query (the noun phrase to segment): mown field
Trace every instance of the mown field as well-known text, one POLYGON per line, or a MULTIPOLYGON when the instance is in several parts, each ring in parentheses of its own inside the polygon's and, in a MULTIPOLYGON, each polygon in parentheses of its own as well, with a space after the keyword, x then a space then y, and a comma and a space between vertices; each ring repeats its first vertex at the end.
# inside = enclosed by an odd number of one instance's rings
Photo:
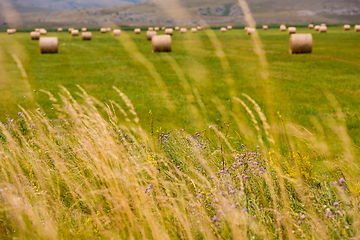
POLYGON ((233 30, 226 33, 210 30, 181 35, 176 31, 172 38, 174 50, 170 53, 151 53, 151 42, 145 40, 145 32, 135 36, 131 31, 124 31, 120 37, 94 32, 92 41, 85 42, 67 33, 48 32, 48 36, 59 36, 59 54, 39 54, 38 41, 31 41, 28 33, 16 33, 12 37, 0 32, 0 119, 4 124, 0 130, 0 239, 286 239, 356 239, 360 237, 359 128, 360 50, 358 45, 360 34, 331 26, 325 35, 299 27, 297 33, 313 32, 314 45, 312 54, 289 55, 289 35, 276 29, 258 30, 261 44, 242 30, 233 30))
POLYGON ((5 115, 14 116, 19 110, 17 105, 34 108, 41 107, 51 119, 57 117, 51 110, 51 102, 46 94, 36 90, 45 89, 58 98, 59 85, 63 86, 73 93, 79 92, 78 84, 90 95, 108 104, 110 99, 121 104, 121 97, 112 87, 115 86, 128 96, 134 105, 144 129, 149 130, 150 117, 149 110, 153 113, 155 125, 167 131, 177 128, 185 128, 191 131, 199 131, 208 124, 218 120, 235 123, 233 118, 225 113, 236 108, 238 114, 245 120, 244 124, 253 125, 243 106, 235 107, 225 79, 231 77, 234 81, 234 85, 230 87, 238 98, 243 92, 255 100, 267 115, 269 105, 273 114, 279 111, 286 120, 301 125, 312 131, 318 130, 319 124, 325 128, 326 138, 331 138, 333 134, 324 123, 326 116, 333 115, 334 110, 330 105, 326 94, 332 94, 343 108, 350 136, 358 146, 360 140, 359 103, 360 50, 358 46, 360 35, 352 31, 344 32, 341 27, 329 27, 328 33, 320 34, 306 28, 298 28, 298 33, 313 32, 314 44, 312 54, 288 55, 289 35, 276 29, 258 32, 264 46, 269 67, 269 85, 263 81, 260 75, 258 56, 254 53, 252 39, 243 31, 238 29, 224 33, 214 31, 221 45, 214 45, 208 32, 202 31, 195 34, 188 33, 183 35, 176 31, 173 37, 173 51, 169 53, 151 53, 151 42, 145 40, 145 32, 135 36, 131 31, 126 32, 120 37, 113 37, 110 33, 102 34, 93 31, 93 41, 83 42, 80 37, 72 37, 66 32, 61 33, 49 32, 47 36, 56 36, 60 39, 59 54, 39 54, 38 41, 31 41, 28 33, 18 33, 11 37, 4 33, 0 34, 1 87, 0 100, 1 120, 5 120, 5 115), (28 77, 27 81, 23 79, 11 54, 16 54, 22 63, 28 77), (231 68, 225 70, 221 63, 222 59, 216 55, 216 48, 222 49, 231 68), (269 91, 273 100, 266 105, 265 91, 269 91), (191 105, 198 111, 191 111, 191 105))

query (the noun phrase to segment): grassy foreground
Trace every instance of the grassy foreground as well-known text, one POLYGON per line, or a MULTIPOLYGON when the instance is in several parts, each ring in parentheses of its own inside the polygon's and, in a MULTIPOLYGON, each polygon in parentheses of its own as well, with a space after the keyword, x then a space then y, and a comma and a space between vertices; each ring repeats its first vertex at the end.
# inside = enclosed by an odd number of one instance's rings
MULTIPOLYGON (((25 239, 242 239, 333 239, 358 238, 360 226, 359 171, 358 165, 350 158, 324 168, 315 172, 309 158, 288 145, 289 154, 281 155, 273 151, 267 152, 261 147, 249 149, 237 139, 227 136, 227 126, 212 125, 204 131, 192 135, 181 129, 165 134, 157 132, 147 135, 138 124, 134 129, 129 129, 119 121, 110 107, 105 108, 109 118, 105 120, 84 91, 83 96, 87 104, 79 105, 64 88, 63 108, 57 107, 63 119, 54 126, 39 110, 32 114, 23 110, 15 120, 7 123, 2 129, 0 151, 1 155, 0 176, 0 235, 3 240, 18 237, 25 239)), ((131 102, 126 103, 132 108, 131 102)))
MULTIPOLYGON (((269 78, 266 82, 250 37, 238 30, 222 34, 208 30, 195 34, 173 35, 173 53, 152 54, 149 42, 144 41, 144 35, 136 36, 127 31, 119 38, 95 33, 92 42, 84 42, 65 33, 48 33, 60 38, 60 54, 39 55, 37 42, 30 42, 28 34, 16 34, 12 37, 0 33, 1 109, 3 122, 0 135, 0 237, 6 239, 16 237, 24 239, 237 239, 334 239, 359 238, 360 220, 360 176, 357 146, 359 129, 358 78, 360 72, 357 43, 360 35, 334 27, 326 34, 314 34, 314 54, 288 56, 288 35, 273 29, 266 32, 260 32, 268 64, 269 78), (20 63, 26 72, 26 77, 21 71, 20 63)), ((309 32, 306 28, 297 32, 309 32)))

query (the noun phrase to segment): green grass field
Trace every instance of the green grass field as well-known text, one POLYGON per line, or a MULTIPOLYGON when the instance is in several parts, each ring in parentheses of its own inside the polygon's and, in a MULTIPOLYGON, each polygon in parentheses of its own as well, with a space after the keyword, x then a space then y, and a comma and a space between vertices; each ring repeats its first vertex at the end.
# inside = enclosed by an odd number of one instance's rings
MULTIPOLYGON (((289 35, 276 29, 258 31, 264 50, 256 37, 247 36, 242 29, 224 33, 208 30, 180 35, 177 31, 172 38, 174 50, 170 53, 151 53, 151 43, 145 40, 145 34, 135 35, 129 31, 116 38, 108 34, 93 33, 93 40, 85 42, 66 33, 49 32, 47 36, 59 36, 60 53, 40 55, 37 41, 31 41, 28 33, 16 33, 12 37, 0 32, 0 100, 1 121, 6 122, 0 128, 0 239, 360 239, 360 216, 359 119, 360 33, 345 32, 339 27, 329 27, 326 34, 313 33, 314 45, 312 54, 288 55, 289 35)), ((298 28, 298 32, 310 32, 304 28, 298 28)))
MULTIPOLYGON (((225 81, 228 76, 221 64, 221 60, 216 54, 216 48, 206 32, 190 33, 183 35, 176 31, 173 37, 173 51, 169 53, 151 53, 151 42, 145 40, 145 32, 135 36, 130 30, 120 37, 114 37, 109 33, 103 35, 94 31, 92 41, 83 42, 80 37, 72 37, 66 32, 61 33, 49 32, 47 36, 56 36, 60 39, 59 54, 39 54, 38 41, 31 41, 28 33, 18 33, 12 36, 0 33, 1 99, 0 103, 1 119, 4 120, 6 114, 13 117, 19 110, 17 105, 34 108, 41 107, 51 119, 57 116, 51 112, 51 102, 46 94, 42 93, 39 89, 49 91, 58 99, 59 85, 63 86, 73 93, 80 92, 76 85, 80 85, 91 95, 103 102, 113 100, 126 108, 119 95, 112 87, 115 86, 128 96, 134 105, 144 128, 149 131, 150 118, 149 109, 153 112, 155 125, 167 131, 177 128, 185 128, 191 131, 198 131, 207 125, 218 120, 235 123, 228 111, 236 109, 240 118, 244 119, 244 124, 252 125, 250 118, 243 107, 234 105, 229 92, 229 86, 225 81), (24 80, 11 54, 16 54, 21 61, 28 76, 28 81, 24 80)), ((341 27, 329 27, 328 33, 322 34, 303 28, 298 28, 298 33, 313 33, 314 45, 312 54, 288 55, 289 35, 276 29, 265 31, 259 30, 269 66, 269 86, 265 87, 259 72, 258 56, 254 53, 252 39, 241 30, 233 30, 223 34, 216 30, 215 33, 225 54, 230 67, 229 73, 235 84, 231 87, 237 97, 241 97, 243 92, 255 100, 270 119, 268 104, 274 115, 279 111, 287 122, 292 122, 305 127, 311 131, 321 131, 314 122, 324 126, 326 138, 330 139, 334 134, 325 124, 327 116, 333 116, 334 110, 330 105, 326 94, 331 93, 342 107, 351 138, 358 146, 360 139, 360 99, 359 95, 360 83, 360 50, 358 46, 360 34, 352 31, 344 32, 341 27), (265 91, 269 91, 272 98, 271 103, 266 103, 265 91)))

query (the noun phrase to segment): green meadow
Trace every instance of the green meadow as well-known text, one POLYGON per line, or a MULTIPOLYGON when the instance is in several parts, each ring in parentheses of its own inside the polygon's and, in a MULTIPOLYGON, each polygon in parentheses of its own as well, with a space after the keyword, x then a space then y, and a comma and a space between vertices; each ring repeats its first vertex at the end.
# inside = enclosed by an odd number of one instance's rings
POLYGON ((360 50, 358 46, 360 34, 353 31, 344 32, 341 27, 329 27, 328 33, 322 34, 306 28, 298 28, 297 33, 313 33, 313 54, 289 55, 289 35, 274 28, 258 31, 265 51, 268 64, 269 77, 267 83, 262 79, 258 55, 254 53, 252 37, 245 34, 244 30, 236 29, 221 34, 217 29, 184 34, 175 31, 172 40, 172 53, 151 53, 151 42, 145 40, 145 30, 139 36, 130 31, 123 31, 122 37, 114 37, 111 33, 103 34, 94 31, 92 41, 82 41, 80 36, 73 37, 68 33, 48 32, 47 36, 57 36, 59 40, 59 54, 39 54, 38 41, 31 41, 28 33, 19 33, 9 36, 4 33, 0 34, 1 99, 0 103, 1 119, 5 120, 5 115, 14 116, 19 110, 18 105, 28 108, 42 108, 50 118, 55 118, 48 95, 38 91, 42 89, 50 92, 59 99, 59 85, 63 86, 76 96, 80 86, 90 95, 105 103, 113 100, 126 108, 119 95, 113 88, 114 85, 131 100, 140 119, 142 127, 149 131, 150 118, 149 111, 153 113, 155 126, 168 131, 177 128, 185 128, 190 131, 199 131, 207 125, 218 121, 234 123, 234 119, 227 113, 236 109, 236 115, 243 119, 243 123, 251 127, 252 123, 245 109, 232 100, 230 89, 236 97, 241 97, 243 92, 257 102, 268 118, 276 120, 278 111, 287 120, 313 131, 320 131, 329 139, 334 134, 323 122, 326 117, 335 113, 329 102, 328 94, 332 94, 343 110, 350 136, 359 145, 360 113, 360 80, 360 50), (28 76, 27 81, 23 78, 11 54, 17 54, 28 76), (225 56, 220 58, 216 53, 217 49, 221 49, 225 56), (231 86, 227 83, 227 77, 234 81, 231 86), (318 130, 319 125, 324 125, 325 130, 318 130), (228 69, 221 64, 228 61, 228 69), (213 41, 214 36, 218 41, 213 41))
POLYGON ((303 27, 297 27, 297 33, 313 33, 313 53, 289 55, 289 35, 274 28, 265 31, 258 29, 258 36, 249 36, 241 29, 234 29, 225 33, 209 29, 192 33, 181 34, 175 31, 172 37, 172 53, 151 53, 151 42, 145 40, 145 30, 139 36, 130 31, 123 31, 120 37, 94 32, 92 41, 82 41, 80 36, 73 37, 67 32, 60 33, 49 31, 47 36, 57 36, 59 40, 59 54, 40 54, 38 41, 31 41, 29 32, 19 32, 11 36, 0 32, 0 119, 3 124, 0 129, 0 239, 358 239, 360 235, 359 131, 360 127, 360 33, 344 31, 338 26, 328 26, 328 33, 318 33, 303 27))

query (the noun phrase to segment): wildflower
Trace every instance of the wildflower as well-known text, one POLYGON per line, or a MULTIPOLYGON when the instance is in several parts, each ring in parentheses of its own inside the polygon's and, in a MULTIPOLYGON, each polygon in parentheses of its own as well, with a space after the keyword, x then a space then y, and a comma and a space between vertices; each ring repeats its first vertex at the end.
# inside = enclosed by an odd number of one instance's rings
POLYGON ((304 220, 306 217, 305 215, 302 215, 301 218, 302 219, 304 220))
POLYGON ((235 190, 231 190, 230 193, 233 194, 235 193, 235 190))
POLYGON ((340 178, 339 181, 340 185, 344 185, 343 184, 345 180, 344 178, 340 178))
POLYGON ((298 221, 297 224, 300 225, 303 223, 300 221, 298 221))
POLYGON ((218 221, 217 220, 217 216, 215 215, 212 220, 214 222, 218 221))
POLYGON ((338 184, 336 180, 333 184, 336 185, 338 184))
POLYGON ((335 207, 338 206, 338 202, 334 202, 333 204, 335 207))
POLYGON ((258 149, 259 149, 259 146, 255 147, 258 149))
POLYGON ((331 213, 330 209, 327 209, 326 212, 326 216, 325 214, 326 218, 330 218, 329 217, 331 213))
POLYGON ((241 212, 245 213, 246 211, 246 209, 242 209, 241 212))

